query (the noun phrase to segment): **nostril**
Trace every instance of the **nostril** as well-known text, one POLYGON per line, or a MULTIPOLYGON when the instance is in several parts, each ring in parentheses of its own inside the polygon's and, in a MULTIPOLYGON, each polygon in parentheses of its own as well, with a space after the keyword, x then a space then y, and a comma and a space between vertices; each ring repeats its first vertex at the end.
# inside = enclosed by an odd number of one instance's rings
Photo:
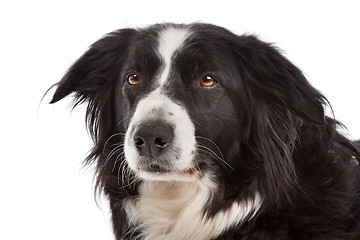
POLYGON ((161 138, 156 138, 154 141, 156 147, 160 148, 164 148, 168 145, 169 141, 165 141, 161 138))
POLYGON ((142 138, 138 137, 134 139, 135 145, 139 147, 143 146, 145 142, 144 141, 142 138))

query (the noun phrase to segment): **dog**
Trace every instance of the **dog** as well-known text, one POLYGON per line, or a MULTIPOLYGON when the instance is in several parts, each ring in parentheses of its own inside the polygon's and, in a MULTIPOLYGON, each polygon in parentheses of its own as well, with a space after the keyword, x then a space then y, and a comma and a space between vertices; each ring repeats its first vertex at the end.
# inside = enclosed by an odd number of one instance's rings
POLYGON ((74 107, 83 103, 87 104, 86 119, 94 146, 85 163, 96 165, 96 189, 109 199, 115 239, 174 240, 240 239, 245 240, 351 240, 360 239, 360 170, 358 165, 360 157, 359 143, 350 140, 338 131, 343 125, 332 117, 325 116, 324 109, 331 106, 323 95, 310 84, 299 69, 295 66, 273 45, 262 41, 253 35, 237 35, 221 27, 205 23, 185 24, 164 23, 137 29, 121 29, 108 34, 93 44, 72 66, 58 84, 51 103, 57 102, 70 94, 74 96, 74 107))

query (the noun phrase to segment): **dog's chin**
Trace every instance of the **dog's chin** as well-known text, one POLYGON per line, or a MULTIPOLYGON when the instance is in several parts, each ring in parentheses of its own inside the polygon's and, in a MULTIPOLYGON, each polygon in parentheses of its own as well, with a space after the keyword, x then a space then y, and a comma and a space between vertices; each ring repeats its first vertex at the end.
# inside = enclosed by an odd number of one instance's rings
POLYGON ((201 174, 197 171, 192 169, 188 169, 188 170, 180 172, 155 172, 145 171, 141 170, 136 172, 136 175, 140 178, 144 180, 153 181, 181 181, 185 182, 194 181, 198 179, 200 175, 201 174))

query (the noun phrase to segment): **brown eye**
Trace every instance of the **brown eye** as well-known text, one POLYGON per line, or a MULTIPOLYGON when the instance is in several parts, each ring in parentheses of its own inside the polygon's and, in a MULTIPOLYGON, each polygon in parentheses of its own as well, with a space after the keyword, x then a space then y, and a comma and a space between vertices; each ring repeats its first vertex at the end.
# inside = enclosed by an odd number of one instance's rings
POLYGON ((213 77, 209 76, 205 76, 201 78, 200 81, 201 86, 206 87, 211 87, 215 86, 217 82, 213 77))
POLYGON ((128 74, 127 81, 130 85, 138 85, 140 82, 140 77, 136 74, 130 74, 129 76, 128 74))

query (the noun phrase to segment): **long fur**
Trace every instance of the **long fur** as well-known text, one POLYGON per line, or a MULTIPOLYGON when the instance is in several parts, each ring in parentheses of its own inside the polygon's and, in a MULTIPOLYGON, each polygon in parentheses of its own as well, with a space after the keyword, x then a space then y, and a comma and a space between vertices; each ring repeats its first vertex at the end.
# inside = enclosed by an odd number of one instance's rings
POLYGON ((160 24, 142 29, 122 29, 108 34, 91 46, 87 52, 76 61, 59 83, 51 104, 74 92, 75 105, 87 103, 86 120, 95 145, 85 163, 96 165, 97 187, 109 198, 116 239, 214 239, 303 240, 307 239, 352 240, 360 239, 360 171, 358 165, 360 159, 359 142, 352 142, 337 131, 343 126, 332 118, 325 116, 324 108, 329 105, 325 97, 310 85, 300 70, 281 54, 277 48, 250 35, 236 35, 223 28, 207 24, 178 25, 172 24, 160 24), (147 98, 157 84, 168 84, 161 87, 173 104, 186 111, 194 126, 197 151, 192 161, 198 174, 195 181, 180 181, 171 178, 154 181, 144 178, 131 168, 124 152, 125 136, 132 124, 132 119, 141 100, 147 98), (166 60, 159 58, 159 45, 162 40, 159 35, 172 40, 173 50, 166 60), (201 77, 210 74, 216 76, 217 86, 211 89, 202 89, 196 84, 201 77), (141 73, 143 84, 138 88, 130 87, 125 80, 132 71, 141 73), (181 33, 178 37, 164 34, 170 29, 178 29, 172 34, 181 33))

